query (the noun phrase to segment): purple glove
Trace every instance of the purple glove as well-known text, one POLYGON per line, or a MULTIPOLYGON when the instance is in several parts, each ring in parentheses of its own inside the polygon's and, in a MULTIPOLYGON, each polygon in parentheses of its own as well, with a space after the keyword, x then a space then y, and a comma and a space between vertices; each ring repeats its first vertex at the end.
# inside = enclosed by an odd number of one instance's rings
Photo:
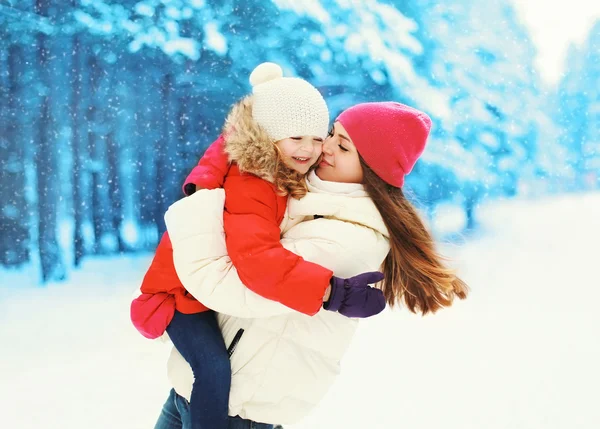
POLYGON ((379 272, 367 272, 350 278, 344 279, 334 276, 331 280, 331 293, 328 301, 323 306, 326 310, 337 311, 347 317, 364 318, 375 315, 383 311, 386 305, 386 300, 381 290, 368 285, 376 283, 384 279, 384 275, 379 272))

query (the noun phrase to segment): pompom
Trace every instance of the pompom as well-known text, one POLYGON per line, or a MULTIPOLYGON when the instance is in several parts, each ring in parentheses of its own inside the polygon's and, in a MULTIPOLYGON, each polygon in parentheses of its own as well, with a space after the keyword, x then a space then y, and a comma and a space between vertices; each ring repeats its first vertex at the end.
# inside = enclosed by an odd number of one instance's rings
POLYGON ((250 82, 253 87, 260 84, 267 82, 274 79, 283 78, 283 72, 282 68, 278 65, 270 62, 266 62, 259 65, 254 69, 249 78, 250 82))

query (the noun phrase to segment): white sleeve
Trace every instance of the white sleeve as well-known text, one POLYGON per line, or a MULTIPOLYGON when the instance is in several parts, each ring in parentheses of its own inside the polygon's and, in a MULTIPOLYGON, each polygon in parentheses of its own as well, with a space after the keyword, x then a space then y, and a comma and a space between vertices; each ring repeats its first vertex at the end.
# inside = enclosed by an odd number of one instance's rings
MULTIPOLYGON (((279 303, 266 299, 248 289, 240 280, 236 270, 227 254, 223 225, 224 190, 202 190, 173 204, 166 213, 165 220, 172 244, 175 269, 184 287, 197 299, 208 307, 218 312, 244 318, 261 318, 284 314, 295 311, 279 303)), ((378 270, 389 249, 387 239, 369 228, 342 221, 322 218, 301 223, 288 230, 282 240, 282 245, 287 249, 301 256, 308 261, 317 263, 333 271, 336 276, 349 277, 363 272, 378 270)))
POLYGON ((172 245, 174 266, 181 281, 188 292, 206 306, 218 312, 244 318, 264 317, 288 313, 293 310, 277 302, 263 298, 249 289, 240 281, 236 270, 228 256, 223 225, 223 217, 225 194, 223 188, 213 190, 200 190, 170 206, 165 216, 165 221, 172 245))

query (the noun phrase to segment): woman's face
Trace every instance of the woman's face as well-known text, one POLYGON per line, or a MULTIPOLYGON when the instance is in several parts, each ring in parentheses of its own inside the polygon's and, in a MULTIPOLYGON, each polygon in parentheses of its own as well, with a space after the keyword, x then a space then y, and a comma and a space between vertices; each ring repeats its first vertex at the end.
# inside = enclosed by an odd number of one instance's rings
POLYGON ((343 126, 337 121, 333 126, 323 145, 323 151, 322 158, 315 171, 319 178, 326 181, 346 183, 362 183, 363 179, 363 171, 356 148, 343 126))
POLYGON ((321 153, 323 142, 322 138, 314 136, 303 136, 301 137, 291 137, 280 140, 275 143, 279 149, 285 163, 289 167, 302 174, 306 174, 310 168, 318 159, 321 153))

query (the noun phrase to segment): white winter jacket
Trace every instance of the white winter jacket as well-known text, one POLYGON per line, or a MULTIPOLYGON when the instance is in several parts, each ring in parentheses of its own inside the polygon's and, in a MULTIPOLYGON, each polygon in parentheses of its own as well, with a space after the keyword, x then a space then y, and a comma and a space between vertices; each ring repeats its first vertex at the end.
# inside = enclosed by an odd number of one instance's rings
MULTIPOLYGON (((218 320, 227 346, 234 349, 231 359, 232 381, 229 408, 230 415, 267 423, 292 424, 304 417, 321 400, 339 372, 340 360, 344 354, 356 329, 358 321, 324 309, 312 317, 294 311, 276 302, 260 297, 242 284, 227 254, 223 229, 224 190, 218 189, 200 191, 172 205, 164 217, 172 243, 175 268, 184 286, 199 301, 218 312, 218 320)), ((368 271, 378 270, 389 251, 388 234, 380 214, 362 186, 357 184, 345 184, 321 181, 314 172, 308 177, 309 193, 300 200, 290 199, 282 228, 282 245, 305 259, 331 269, 337 277, 349 277, 368 271)), ((168 377, 178 394, 189 399, 193 381, 192 369, 174 347, 168 362, 168 377)))

